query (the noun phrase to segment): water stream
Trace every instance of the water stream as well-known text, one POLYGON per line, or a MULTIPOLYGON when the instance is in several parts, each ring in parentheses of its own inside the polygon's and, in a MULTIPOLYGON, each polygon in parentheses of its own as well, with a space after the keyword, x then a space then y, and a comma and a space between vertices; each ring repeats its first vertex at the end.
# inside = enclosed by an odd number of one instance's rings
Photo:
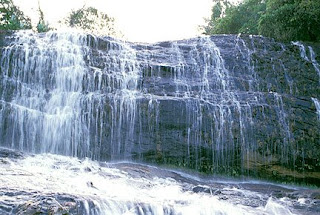
POLYGON ((120 163, 100 163, 87 159, 80 160, 76 158, 50 154, 26 155, 12 151, 1 149, 0 156, 1 183, 0 188, 0 214, 32 214, 36 213, 53 214, 137 214, 141 215, 152 214, 158 215, 173 214, 259 214, 314 214, 320 211, 320 201, 314 198, 319 195, 319 191, 313 191, 303 188, 288 186, 281 186, 269 183, 254 181, 242 182, 219 178, 203 178, 176 171, 166 170, 158 167, 141 164, 124 162, 120 163))
MULTIPOLYGON (((313 89, 313 79, 308 77, 304 87, 296 83, 298 78, 289 61, 274 57, 258 59, 258 55, 267 55, 269 49, 282 57, 291 50, 282 44, 263 42, 264 38, 251 36, 247 38, 236 36, 199 37, 187 40, 146 44, 130 43, 107 37, 99 37, 73 32, 52 32, 36 34, 26 30, 6 35, 1 47, 0 68, 0 146, 14 150, 0 149, 0 212, 7 214, 32 214, 38 212, 49 213, 102 214, 303 214, 313 214, 319 211, 318 191, 296 187, 288 187, 257 181, 243 182, 213 177, 220 174, 245 178, 250 177, 306 182, 318 183, 318 162, 310 151, 319 143, 318 123, 308 119, 319 117, 319 99, 313 89), (169 165, 208 174, 212 177, 196 177, 183 173, 135 162, 169 165), (311 95, 301 95, 304 89, 311 95), (305 140, 309 145, 300 145, 305 140)), ((319 72, 319 65, 315 59, 315 52, 309 46, 310 60, 302 43, 292 43, 299 48, 301 60, 311 62, 315 74, 319 72)))

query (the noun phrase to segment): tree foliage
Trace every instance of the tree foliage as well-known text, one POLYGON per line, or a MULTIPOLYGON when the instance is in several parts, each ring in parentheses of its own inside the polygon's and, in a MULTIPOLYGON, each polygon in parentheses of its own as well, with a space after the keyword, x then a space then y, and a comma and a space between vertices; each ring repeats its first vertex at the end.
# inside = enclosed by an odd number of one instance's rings
MULTIPOLYGON (((114 25, 114 19, 106 14, 99 11, 95 8, 91 7, 85 7, 85 6, 80 9, 72 11, 68 17, 64 20, 64 24, 70 27, 79 29, 93 33, 100 34, 116 36, 122 35, 116 31, 114 25)), ((0 30, 13 30, 28 29, 32 29, 31 19, 24 14, 13 2, 13 0, 0 0, 0 30)), ((52 29, 49 25, 45 18, 45 17, 43 12, 39 4, 38 11, 39 15, 39 19, 35 29, 38 32, 46 32, 52 29)))
POLYGON ((246 0, 241 4, 237 6, 232 5, 229 3, 225 4, 226 0, 221 0, 213 6, 211 18, 208 23, 204 28, 204 34, 235 34, 239 33, 252 34, 259 34, 284 41, 296 40, 311 41, 320 41, 320 1, 310 0, 246 0), (221 4, 225 7, 225 12, 221 15, 221 4))
POLYGON ((206 34, 212 34, 217 32, 212 32, 217 29, 216 25, 218 24, 221 19, 221 18, 225 16, 225 11, 231 7, 231 4, 226 0, 224 1, 220 0, 216 0, 215 3, 216 4, 212 7, 211 14, 211 18, 207 20, 207 26, 203 26, 204 32, 206 34))
POLYGON ((70 14, 65 20, 65 24, 70 27, 80 29, 86 31, 87 31, 98 34, 111 35, 116 35, 116 33, 114 25, 114 19, 106 14, 99 11, 95 8, 91 7, 85 7, 85 6, 77 10, 73 10, 70 14))
POLYGON ((47 21, 45 21, 44 14, 40 6, 40 4, 38 8, 39 16, 39 20, 37 26, 37 32, 48 32, 48 31, 52 30, 49 25, 47 21))
POLYGON ((31 29, 32 27, 30 18, 24 15, 24 13, 16 6, 14 4, 11 0, 0 0, 0 30, 12 30, 27 29, 31 29))

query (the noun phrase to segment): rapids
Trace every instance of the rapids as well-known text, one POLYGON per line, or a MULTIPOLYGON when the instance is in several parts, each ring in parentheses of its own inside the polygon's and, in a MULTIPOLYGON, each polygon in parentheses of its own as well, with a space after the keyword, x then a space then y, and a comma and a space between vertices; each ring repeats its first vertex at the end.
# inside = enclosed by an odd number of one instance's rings
POLYGON ((132 43, 108 37, 100 37, 74 32, 52 32, 37 34, 30 31, 0 32, 0 147, 0 214, 33 214, 37 213, 74 214, 306 214, 320 213, 319 190, 310 188, 269 183, 260 180, 276 181, 289 184, 320 185, 320 113, 319 62, 320 44, 305 44, 298 42, 284 44, 264 37, 241 35, 222 35, 194 38, 186 40, 161 42, 153 44, 132 43), (185 170, 179 173, 175 168, 185 170))
POLYGON ((202 177, 148 165, 128 162, 112 163, 98 162, 90 160, 51 154, 41 154, 35 155, 25 154, 5 149, 0 149, 0 214, 33 214, 37 213, 52 214, 132 214, 145 215, 149 214, 160 215, 169 214, 173 215, 200 214, 206 215, 211 214, 270 214, 274 215, 293 214, 315 214, 320 212, 319 190, 310 190, 305 188, 279 185, 251 180, 246 182, 218 178, 202 177))

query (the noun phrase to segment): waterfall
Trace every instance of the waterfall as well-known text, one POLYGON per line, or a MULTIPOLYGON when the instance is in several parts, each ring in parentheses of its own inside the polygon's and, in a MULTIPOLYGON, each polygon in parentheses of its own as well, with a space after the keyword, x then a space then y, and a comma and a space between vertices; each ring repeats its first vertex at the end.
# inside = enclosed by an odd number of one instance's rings
POLYGON ((320 103, 318 99, 314 98, 312 98, 312 101, 314 102, 317 112, 318 118, 320 121, 320 103))
POLYGON ((138 71, 135 67, 135 52, 124 44, 111 43, 110 52, 117 52, 117 56, 110 54, 108 75, 104 70, 87 65, 90 40, 89 36, 77 33, 47 33, 40 36, 27 32, 20 32, 12 36, 14 41, 6 48, 1 61, 4 91, 1 96, 1 118, 5 120, 0 126, 3 134, 5 145, 22 150, 34 152, 48 152, 74 156, 100 157, 95 152, 101 147, 102 141, 103 120, 106 97, 104 93, 111 93, 107 97, 112 103, 111 132, 112 152, 115 157, 123 150, 130 150, 129 142, 132 137, 135 118, 135 95, 139 76, 138 71), (122 126, 127 126, 129 132, 124 137, 121 133, 122 126))
POLYGON ((315 98, 317 93, 313 70, 317 69, 314 51, 309 46, 310 61, 303 45, 299 43, 293 43, 299 47, 302 58, 295 61, 287 61, 296 55, 286 45, 274 42, 262 37, 225 35, 209 37, 201 37, 178 41, 160 42, 153 44, 130 43, 107 37, 100 37, 72 32, 52 32, 36 34, 26 30, 6 35, 5 40, 1 45, 0 125, 1 146, 34 153, 52 153, 82 158, 87 157, 102 161, 128 160, 177 166, 208 173, 221 173, 235 176, 260 174, 267 178, 279 170, 265 167, 276 165, 292 170, 298 166, 305 169, 305 159, 313 166, 315 162, 310 154, 308 160, 304 158, 309 147, 316 146, 319 132, 316 127, 307 120, 313 117, 311 96, 315 98), (309 146, 302 145, 303 141, 308 141, 309 146), (308 59, 309 64, 301 63, 308 59), (302 113, 306 117, 297 117, 302 113), (308 68, 311 72, 303 73, 308 68))
POLYGON ((310 58, 308 58, 306 50, 304 45, 300 42, 292 42, 292 44, 299 47, 300 53, 301 58, 302 58, 307 61, 311 62, 313 66, 319 77, 319 85, 320 83, 320 68, 319 64, 316 60, 316 55, 312 47, 310 46, 308 46, 308 49, 310 54, 310 58))
MULTIPOLYGON (((181 121, 179 127, 184 130, 182 136, 186 135, 187 147, 185 158, 187 164, 197 169, 201 169, 205 165, 209 166, 206 171, 219 171, 219 169, 226 167, 243 163, 245 158, 236 158, 237 150, 250 151, 254 149, 248 133, 250 133, 253 125, 251 107, 249 102, 241 102, 234 82, 225 66, 225 62, 221 55, 220 50, 209 36, 188 41, 179 42, 173 42, 171 45, 160 43, 156 45, 161 46, 161 58, 169 59, 165 63, 161 62, 155 66, 151 67, 151 71, 145 79, 147 83, 154 82, 158 85, 161 85, 166 77, 160 71, 166 69, 171 76, 173 84, 172 88, 163 89, 167 94, 163 95, 161 91, 151 91, 149 87, 150 96, 161 104, 170 100, 173 107, 172 112, 168 117, 162 114, 163 119, 175 117, 181 121), (208 147, 209 144, 212 151, 208 152, 208 158, 201 159, 204 147, 208 147), (234 131, 235 127, 237 127, 240 137, 235 136, 234 131), (182 114, 175 111, 176 109, 181 109, 182 114), (163 56, 165 52, 168 57, 163 56)), ((144 59, 149 59, 145 63, 148 67, 154 63, 157 59, 152 59, 153 56, 159 56, 159 52, 160 46, 149 51, 144 59)), ((165 136, 157 130, 155 136, 165 136)), ((180 141, 183 141, 183 137, 179 137, 180 141)))
POLYGON ((315 52, 314 51, 312 47, 310 46, 308 46, 310 54, 310 58, 313 65, 318 74, 319 78, 319 86, 320 84, 320 67, 318 63, 315 58, 316 58, 315 52))
POLYGON ((307 55, 305 47, 301 42, 297 41, 296 42, 292 42, 293 45, 298 46, 299 50, 300 50, 300 54, 301 58, 302 58, 307 61, 309 61, 309 59, 307 55))
POLYGON ((52 33, 45 34, 40 37, 28 32, 19 32, 13 36, 13 41, 6 49, 1 61, 3 80, 4 90, 1 96, 1 101, 2 105, 1 114, 5 120, 1 125, 1 130, 6 132, 2 135, 5 143, 13 148, 34 152, 50 152, 78 156, 81 147, 84 151, 88 146, 88 130, 81 120, 81 104, 80 104, 82 85, 81 80, 86 71, 82 52, 84 51, 82 45, 85 39, 83 35, 63 33, 58 34, 52 33))
MULTIPOLYGON (((286 186, 254 181, 252 182, 227 181, 219 179, 205 180, 177 171, 169 171, 157 167, 139 164, 121 163, 100 163, 87 159, 80 160, 75 158, 50 154, 42 154, 20 158, 21 154, 14 158, 3 158, 7 162, 0 162, 0 170, 6 176, 1 178, 0 191, 2 195, 0 199, 0 213, 5 215, 14 214, 32 214, 39 213, 99 215, 110 214, 118 215, 123 214, 142 215, 153 214, 158 215, 181 214, 224 214, 228 215, 237 214, 264 214, 268 215, 295 214, 316 214, 319 210, 319 203, 312 197, 317 195, 317 191, 304 188, 286 186)), ((9 154, 13 152, 5 151, 9 154)))
POLYGON ((30 31, 0 32, 0 181, 0 214, 11 214, 152 214, 315 214, 319 212, 318 191, 305 188, 277 185, 272 183, 252 181, 252 177, 291 183, 303 183, 319 186, 320 120, 319 85, 319 66, 313 46, 306 48, 302 43, 284 44, 259 36, 221 35, 147 44, 126 42, 108 37, 100 37, 74 32, 52 32, 37 34, 30 31), (208 174, 204 177, 186 174, 186 169, 208 174), (239 179, 221 179, 221 175, 233 176, 239 179), (161 168, 169 166, 172 170, 161 168))

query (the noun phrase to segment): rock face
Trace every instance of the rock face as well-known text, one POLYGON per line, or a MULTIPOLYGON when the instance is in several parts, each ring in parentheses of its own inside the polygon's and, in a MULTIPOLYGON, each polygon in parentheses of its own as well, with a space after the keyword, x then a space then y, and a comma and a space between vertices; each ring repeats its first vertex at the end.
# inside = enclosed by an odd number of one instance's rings
POLYGON ((240 214, 251 215, 262 214, 266 215, 277 214, 298 214, 309 215, 320 214, 320 190, 303 187, 284 186, 264 182, 260 183, 220 179, 215 180, 196 177, 179 171, 169 170, 154 166, 129 162, 111 163, 93 161, 87 158, 83 159, 52 154, 44 154, 30 155, 7 149, 0 148, 0 162, 1 182, 0 215, 21 214, 25 215, 46 214, 62 215, 67 214, 96 215, 116 215, 129 214, 134 215, 157 214, 169 215, 178 214, 223 214, 227 215, 240 214))
POLYGON ((1 52, 0 85, 0 126, 1 146, 37 153, 47 152, 80 157, 89 157, 99 160, 134 160, 194 169, 201 172, 223 174, 235 176, 246 175, 268 179, 272 179, 320 184, 320 122, 315 103, 320 99, 319 78, 320 44, 282 44, 263 37, 226 35, 151 44, 139 44, 123 42, 107 37, 102 38, 72 33, 57 33, 35 34, 28 32, 15 33, 2 33, 0 37, 1 52))

